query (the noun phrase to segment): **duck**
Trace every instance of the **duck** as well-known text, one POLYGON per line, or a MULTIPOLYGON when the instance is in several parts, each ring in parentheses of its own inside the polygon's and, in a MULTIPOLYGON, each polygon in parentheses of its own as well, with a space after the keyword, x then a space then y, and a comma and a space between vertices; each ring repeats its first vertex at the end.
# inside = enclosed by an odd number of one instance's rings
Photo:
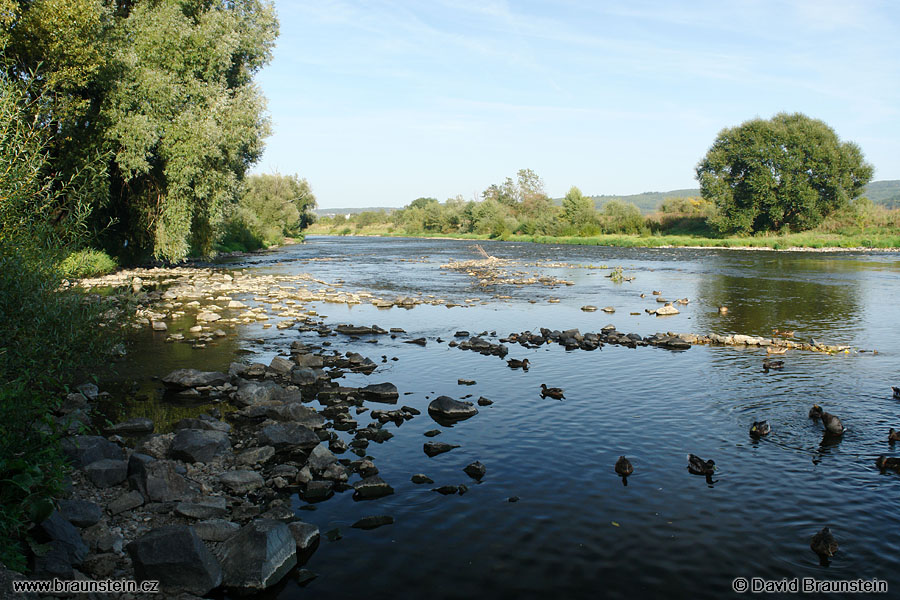
POLYGON ((894 399, 900 399, 900 387, 894 386, 892 386, 893 396, 894 399))
POLYGON ((763 421, 755 422, 751 425, 750 431, 750 435, 754 437, 760 437, 768 435, 771 431, 771 428, 767 421, 763 421))
POLYGON ((780 337, 794 337, 795 333, 795 331, 786 331, 780 330, 776 328, 777 329, 773 329, 773 335, 780 337))
POLYGON ((529 367, 529 361, 527 358, 522 360, 515 359, 511 359, 507 360, 508 366, 513 369, 517 369, 521 368, 527 371, 529 367))
POLYGON ((634 469, 632 463, 624 456, 620 456, 616 463, 614 468, 616 473, 624 478, 632 474, 634 469))
POLYGON ((809 414, 809 418, 817 419, 821 418, 824 412, 822 408, 818 404, 814 404, 812 408, 810 409, 809 414))
POLYGON ((688 464, 687 469, 693 474, 710 476, 715 472, 716 468, 714 461, 711 459, 705 461, 698 456, 692 454, 688 454, 688 464))
POLYGON ((838 549, 838 544, 828 527, 824 527, 821 531, 814 535, 810 543, 810 548, 822 559, 834 556, 838 549))
POLYGON ((889 433, 888 439, 891 443, 892 442, 900 441, 900 432, 896 431, 892 428, 890 428, 889 433))
POLYGON ((770 369, 775 370, 780 370, 784 368, 784 360, 774 360, 764 359, 763 364, 763 371, 767 373, 770 369))
POLYGON ((768 346, 766 350, 767 355, 781 355, 786 354, 788 348, 784 347, 768 346))
POLYGON ((718 307, 718 312, 721 314, 726 314, 728 311, 729 310, 727 306, 722 306, 718 307))
POLYGON ((883 454, 876 459, 876 465, 882 472, 889 469, 900 472, 900 458, 892 457, 885 457, 883 454))
POLYGON ((824 412, 821 417, 827 433, 837 435, 841 435, 844 433, 845 429, 838 417, 829 413, 824 412))
POLYGON ((562 388, 553 387, 549 388, 544 384, 542 382, 541 387, 541 394, 542 398, 551 397, 557 399, 565 399, 564 392, 562 388))

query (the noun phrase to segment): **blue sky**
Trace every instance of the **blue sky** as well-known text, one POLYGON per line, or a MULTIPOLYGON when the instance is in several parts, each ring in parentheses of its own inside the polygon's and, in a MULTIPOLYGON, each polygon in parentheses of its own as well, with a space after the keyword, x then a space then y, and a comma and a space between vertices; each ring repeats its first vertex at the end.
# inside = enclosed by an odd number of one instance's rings
POLYGON ((472 198, 523 168, 533 169, 544 181, 547 194, 559 198, 574 184, 587 194, 627 194, 695 187, 694 169, 720 130, 755 117, 768 118, 779 112, 800 112, 828 123, 842 139, 857 142, 876 170, 875 179, 900 179, 900 4, 892 0, 728 1, 531 1, 457 0, 379 1, 277 0, 281 30, 273 60, 256 78, 267 98, 274 131, 255 172, 297 173, 309 181, 321 207, 404 206, 419 196, 472 198))

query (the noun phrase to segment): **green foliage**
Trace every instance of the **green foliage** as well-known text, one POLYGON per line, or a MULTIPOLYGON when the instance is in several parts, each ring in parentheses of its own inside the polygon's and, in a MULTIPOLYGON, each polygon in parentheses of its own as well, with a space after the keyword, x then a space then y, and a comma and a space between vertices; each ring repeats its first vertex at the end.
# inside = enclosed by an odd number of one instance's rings
POLYGON ((0 338, 4 341, 0 350, 0 561, 15 569, 24 567, 18 541, 31 520, 43 518, 50 497, 59 492, 64 467, 55 438, 47 427, 49 410, 65 385, 72 382, 83 368, 100 363, 118 339, 114 331, 100 329, 103 306, 89 301, 81 292, 61 290, 63 270, 58 263, 84 235, 86 212, 79 212, 65 202, 72 183, 53 177, 49 163, 52 146, 36 107, 43 104, 43 97, 0 74, 0 164, 5 165, 0 177, 0 338))
POLYGON ((116 270, 117 266, 117 262, 106 253, 102 251, 91 249, 83 249, 71 253, 62 260, 59 267, 62 276, 68 278, 77 278, 98 276, 110 273, 116 270))
POLYGON ((601 214, 602 226, 604 233, 622 233, 631 234, 648 233, 649 231, 639 208, 633 204, 617 201, 610 201, 605 205, 601 214))
POLYGON ((719 210, 710 220, 720 231, 744 234, 760 231, 775 231, 783 229, 808 229, 816 226, 829 214, 847 205, 849 201, 858 196, 872 177, 873 168, 864 161, 860 148, 851 142, 841 142, 833 130, 823 122, 798 114, 781 113, 769 120, 754 119, 734 128, 723 130, 696 169, 703 197, 714 202, 719 210))
POLYGON ((307 181, 296 175, 265 174, 249 176, 245 181, 238 201, 229 207, 218 249, 228 251, 249 251, 283 243, 285 236, 303 236, 302 231, 316 220, 313 211, 316 205, 316 200, 307 181))

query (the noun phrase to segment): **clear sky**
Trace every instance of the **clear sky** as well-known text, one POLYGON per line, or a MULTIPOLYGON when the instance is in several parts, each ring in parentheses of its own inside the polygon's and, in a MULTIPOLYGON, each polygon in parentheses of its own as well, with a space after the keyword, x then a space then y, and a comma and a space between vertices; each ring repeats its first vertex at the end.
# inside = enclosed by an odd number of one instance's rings
POLYGON ((586 194, 626 194, 697 187, 693 170, 721 129, 780 112, 800 112, 828 123, 843 140, 855 141, 875 168, 875 180, 900 179, 900 3, 893 0, 563 1, 427 0, 385 1, 276 0, 281 29, 273 61, 256 77, 269 102, 273 131, 256 172, 297 173, 309 181, 321 207, 404 206, 419 196, 473 198, 488 186, 529 167, 543 178, 548 195, 559 198, 574 184, 586 194))

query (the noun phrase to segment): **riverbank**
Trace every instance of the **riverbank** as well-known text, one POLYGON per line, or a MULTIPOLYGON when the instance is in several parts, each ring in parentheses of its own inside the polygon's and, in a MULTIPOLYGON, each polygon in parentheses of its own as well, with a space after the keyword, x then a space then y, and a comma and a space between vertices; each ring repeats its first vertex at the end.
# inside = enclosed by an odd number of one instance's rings
POLYGON ((614 234, 586 237, 527 235, 512 234, 494 238, 487 234, 474 234, 409 233, 374 227, 365 227, 354 232, 341 229, 313 225, 305 231, 307 235, 334 235, 417 238, 422 239, 489 240, 574 245, 649 248, 695 247, 713 249, 729 249, 785 251, 832 252, 865 251, 900 251, 900 232, 895 235, 880 233, 868 235, 842 235, 826 233, 803 233, 746 237, 713 238, 682 235, 653 235, 647 236, 623 234, 614 234))

